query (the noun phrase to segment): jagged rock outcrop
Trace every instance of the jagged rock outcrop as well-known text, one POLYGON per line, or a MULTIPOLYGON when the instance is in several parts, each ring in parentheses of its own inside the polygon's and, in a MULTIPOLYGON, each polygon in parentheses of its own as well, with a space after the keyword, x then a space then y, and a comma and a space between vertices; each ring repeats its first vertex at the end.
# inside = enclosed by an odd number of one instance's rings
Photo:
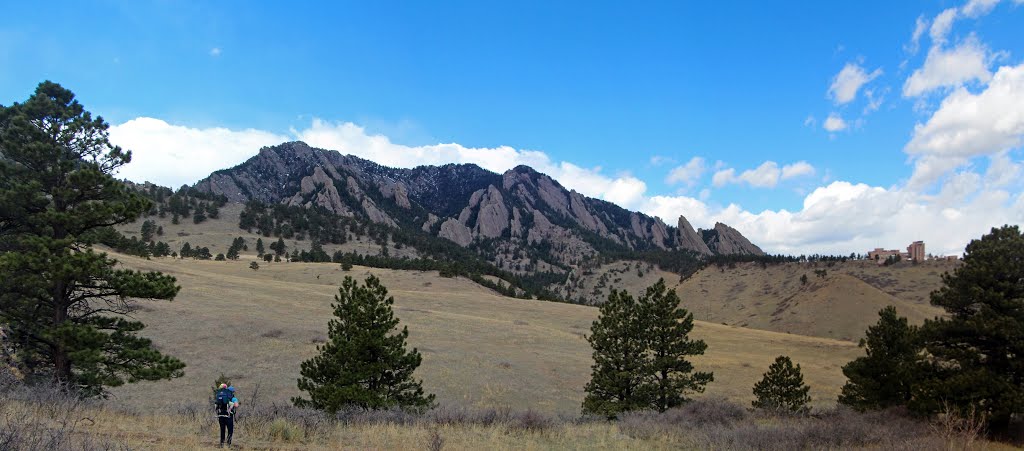
POLYGON ((343 201, 334 184, 334 180, 318 165, 311 176, 303 177, 300 183, 300 191, 286 202, 289 205, 304 206, 308 207, 313 205, 321 207, 340 215, 349 217, 353 216, 353 212, 343 201), (305 199, 312 197, 307 203, 305 199))
POLYGON ((456 219, 454 218, 449 218, 440 226, 439 236, 454 242, 464 247, 469 245, 473 239, 471 230, 456 219))
POLYGON ((716 223, 713 229, 709 230, 701 230, 702 237, 710 250, 715 253, 724 255, 741 254, 764 255, 764 252, 757 246, 753 244, 739 232, 733 228, 722 223, 716 223))
POLYGON ((680 215, 677 226, 677 236, 676 241, 679 248, 690 250, 702 255, 708 255, 713 254, 707 245, 685 217, 680 215))

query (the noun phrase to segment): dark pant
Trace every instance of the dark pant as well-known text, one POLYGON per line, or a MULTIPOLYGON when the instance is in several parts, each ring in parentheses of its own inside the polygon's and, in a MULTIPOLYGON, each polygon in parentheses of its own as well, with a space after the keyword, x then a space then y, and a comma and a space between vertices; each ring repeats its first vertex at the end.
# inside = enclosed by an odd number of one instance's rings
POLYGON ((232 437, 233 433, 234 423, 233 417, 218 417, 220 428, 220 443, 225 443, 225 430, 227 433, 227 443, 231 445, 232 437))

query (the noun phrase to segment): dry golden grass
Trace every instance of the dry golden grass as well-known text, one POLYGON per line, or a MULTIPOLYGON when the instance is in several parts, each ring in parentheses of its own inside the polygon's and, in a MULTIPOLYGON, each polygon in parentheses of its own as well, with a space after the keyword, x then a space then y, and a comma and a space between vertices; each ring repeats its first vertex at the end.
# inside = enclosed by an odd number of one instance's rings
MULTIPOLYGON (((417 374, 440 403, 480 408, 497 407, 577 415, 591 366, 590 349, 584 337, 598 312, 594 307, 504 298, 463 278, 440 278, 436 272, 415 272, 357 267, 345 274, 336 264, 288 263, 262 264, 258 272, 248 268, 250 254, 237 261, 226 262, 119 257, 127 267, 161 271, 176 276, 183 289, 174 302, 150 302, 136 315, 148 326, 144 332, 163 350, 182 359, 189 365, 183 378, 165 382, 133 384, 112 390, 119 401, 132 406, 165 405, 206 400, 213 380, 221 373, 229 375, 242 390, 242 399, 251 398, 258 384, 262 400, 284 402, 295 395, 300 362, 315 354, 315 341, 324 339, 336 286, 346 274, 360 279, 371 273, 379 277, 395 298, 395 313, 410 330, 410 343, 421 351, 425 359, 417 374)), ((839 367, 862 353, 854 343, 698 322, 692 335, 709 343, 708 355, 694 359, 698 369, 714 371, 716 379, 706 392, 749 404, 752 387, 776 356, 786 354, 802 365, 816 405, 832 405, 844 380, 839 367)))
POLYGON ((888 305, 896 306, 898 313, 916 324, 941 314, 942 310, 929 305, 929 293, 941 286, 941 274, 954 269, 956 262, 931 261, 918 264, 902 263, 890 266, 880 266, 870 261, 850 261, 843 263, 788 263, 763 267, 755 263, 740 263, 733 268, 712 266, 701 270, 680 284, 678 275, 658 270, 650 271, 647 264, 640 264, 641 272, 637 271, 638 262, 618 262, 606 265, 581 280, 579 292, 606 297, 610 288, 626 289, 636 293, 663 277, 671 288, 675 288, 683 301, 683 306, 695 314, 695 318, 708 322, 803 335, 854 341, 862 337, 867 327, 877 321, 877 312, 888 305), (814 270, 825 270, 826 277, 817 277, 814 270), (808 282, 805 286, 800 281, 801 275, 807 275, 808 282), (607 283, 599 283, 603 274, 607 283))
MULTIPOLYGON (((719 449, 1011 449, 1008 445, 980 440, 976 436, 957 433, 946 434, 922 422, 891 413, 859 414, 849 410, 823 411, 811 417, 772 416, 761 413, 748 413, 721 400, 659 414, 644 412, 624 415, 617 423, 600 420, 569 422, 538 418, 527 423, 522 415, 484 422, 470 418, 401 415, 389 417, 370 412, 338 421, 314 412, 296 410, 266 411, 240 416, 236 422, 233 448, 287 450, 367 449, 436 450, 448 449, 529 450, 593 449, 602 450, 719 449)), ((181 410, 176 413, 157 408, 134 411, 108 403, 83 403, 65 395, 37 395, 23 390, 0 394, 0 442, 7 449, 113 449, 192 450, 213 449, 218 443, 218 426, 208 409, 181 410)))

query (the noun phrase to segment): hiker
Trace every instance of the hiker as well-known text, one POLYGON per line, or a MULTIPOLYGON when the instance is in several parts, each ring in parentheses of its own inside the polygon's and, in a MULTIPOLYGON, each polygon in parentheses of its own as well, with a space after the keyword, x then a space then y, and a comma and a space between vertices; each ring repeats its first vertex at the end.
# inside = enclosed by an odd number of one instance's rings
POLYGON ((222 383, 219 388, 215 396, 215 407, 220 429, 220 444, 222 447, 225 443, 225 431, 226 433, 226 443, 230 446, 232 442, 233 431, 234 427, 234 418, 238 404, 237 398, 235 395, 235 387, 222 383))

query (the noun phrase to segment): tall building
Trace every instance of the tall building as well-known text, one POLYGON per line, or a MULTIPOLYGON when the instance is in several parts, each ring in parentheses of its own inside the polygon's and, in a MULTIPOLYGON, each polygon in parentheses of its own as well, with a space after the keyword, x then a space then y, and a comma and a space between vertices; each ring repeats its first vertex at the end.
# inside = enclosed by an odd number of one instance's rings
POLYGON ((921 262, 925 260, 925 245, 923 241, 916 241, 907 246, 907 253, 911 261, 921 262))

